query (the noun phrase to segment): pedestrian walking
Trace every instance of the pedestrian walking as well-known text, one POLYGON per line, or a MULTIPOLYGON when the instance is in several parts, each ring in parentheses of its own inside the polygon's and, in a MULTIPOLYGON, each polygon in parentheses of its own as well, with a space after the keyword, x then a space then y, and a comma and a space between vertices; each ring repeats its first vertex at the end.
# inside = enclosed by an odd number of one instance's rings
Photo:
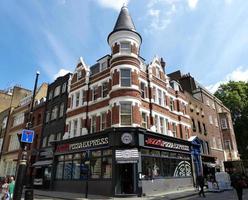
POLYGON ((242 200, 243 198, 243 188, 247 187, 247 185, 244 178, 241 174, 234 172, 231 176, 231 185, 236 191, 238 198, 238 200, 242 200))
POLYGON ((4 184, 2 186, 2 195, 1 200, 9 200, 10 199, 9 190, 9 186, 8 179, 7 176, 4 180, 4 184))
POLYGON ((12 200, 13 198, 14 189, 15 185, 15 180, 14 176, 11 176, 10 178, 9 189, 10 199, 12 200))
POLYGON ((204 179, 203 175, 199 175, 197 178, 197 181, 198 185, 200 188, 199 196, 201 197, 201 194, 205 199, 204 187, 205 183, 204 185, 204 179))

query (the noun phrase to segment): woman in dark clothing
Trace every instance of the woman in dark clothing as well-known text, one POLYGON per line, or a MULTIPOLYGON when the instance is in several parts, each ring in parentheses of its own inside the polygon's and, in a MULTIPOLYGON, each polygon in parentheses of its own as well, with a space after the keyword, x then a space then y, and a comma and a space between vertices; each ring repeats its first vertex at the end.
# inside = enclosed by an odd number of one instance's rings
POLYGON ((246 183, 242 176, 241 175, 237 173, 233 173, 231 176, 231 186, 236 190, 238 198, 238 200, 242 200, 243 192, 243 188, 246 187, 246 183))
POLYGON ((198 186, 199 184, 200 188, 199 196, 201 196, 202 195, 205 199, 204 186, 204 177, 201 175, 200 174, 197 178, 198 186))

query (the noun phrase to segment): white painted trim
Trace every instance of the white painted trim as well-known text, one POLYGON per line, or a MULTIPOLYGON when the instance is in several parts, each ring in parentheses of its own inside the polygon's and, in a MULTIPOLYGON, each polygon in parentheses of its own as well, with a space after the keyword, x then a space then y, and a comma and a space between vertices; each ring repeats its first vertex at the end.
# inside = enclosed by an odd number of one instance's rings
POLYGON ((124 42, 127 41, 131 42, 132 43, 130 44, 135 43, 138 48, 139 48, 141 43, 141 39, 138 34, 130 31, 125 30, 121 30, 119 31, 114 33, 113 32, 109 38, 109 44, 111 47, 116 43, 120 44, 120 42, 124 42))
POLYGON ((100 80, 94 83, 90 84, 90 89, 92 89, 96 86, 99 87, 100 86, 105 82, 109 82, 110 78, 111 80, 110 76, 107 77, 103 79, 100 79, 100 80))
POLYGON ((99 109, 89 112, 88 115, 90 117, 94 115, 97 115, 99 113, 100 114, 104 112, 108 112, 110 109, 110 107, 108 106, 104 107, 103 107, 99 109))
POLYGON ((148 110, 142 107, 139 107, 140 112, 143 112, 147 114, 150 114, 150 110, 148 110))
POLYGON ((137 85, 133 85, 133 84, 129 87, 124 87, 119 85, 121 84, 116 85, 112 86, 112 88, 109 93, 113 92, 113 91, 126 89, 135 90, 140 92, 139 87, 137 85))
POLYGON ((139 81, 144 83, 147 88, 148 86, 148 81, 140 77, 138 79, 139 81))
POLYGON ((131 69, 132 72, 136 71, 138 74, 140 70, 139 69, 139 68, 133 65, 125 64, 120 64, 122 65, 117 65, 112 68, 111 68, 110 72, 112 75, 114 71, 117 70, 117 72, 120 72, 120 69, 124 69, 127 68, 131 69))
POLYGON ((140 127, 140 124, 131 123, 133 124, 131 125, 121 125, 119 122, 118 124, 114 124, 110 127, 140 127))
POLYGON ((128 101, 133 103, 137 103, 139 107, 141 104, 140 99, 134 98, 136 97, 128 96, 124 96, 120 97, 113 98, 109 101, 109 105, 111 105, 112 107, 115 102, 118 106, 120 103, 121 102, 128 102, 128 101))

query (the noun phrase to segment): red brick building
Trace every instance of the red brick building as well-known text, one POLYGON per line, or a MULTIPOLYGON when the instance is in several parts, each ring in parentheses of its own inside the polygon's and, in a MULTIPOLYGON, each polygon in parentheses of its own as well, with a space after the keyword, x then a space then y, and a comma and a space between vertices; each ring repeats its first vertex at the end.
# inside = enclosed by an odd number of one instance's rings
POLYGON ((134 194, 141 195, 141 193, 151 194, 167 190, 174 190, 184 187, 192 187, 193 183, 190 144, 187 140, 191 135, 191 120, 187 110, 188 103, 184 94, 177 82, 171 82, 165 72, 165 63, 162 58, 156 57, 148 64, 140 55, 140 51, 142 39, 140 35, 136 30, 127 8, 123 7, 113 30, 109 35, 107 40, 111 50, 111 54, 100 58, 95 65, 90 67, 80 58, 69 84, 69 100, 67 111, 66 128, 63 140, 55 144, 55 165, 53 185, 55 190, 65 190, 77 192, 85 192, 86 179, 89 179, 89 192, 94 193, 112 195, 134 194), (89 165, 85 161, 89 160, 89 165))

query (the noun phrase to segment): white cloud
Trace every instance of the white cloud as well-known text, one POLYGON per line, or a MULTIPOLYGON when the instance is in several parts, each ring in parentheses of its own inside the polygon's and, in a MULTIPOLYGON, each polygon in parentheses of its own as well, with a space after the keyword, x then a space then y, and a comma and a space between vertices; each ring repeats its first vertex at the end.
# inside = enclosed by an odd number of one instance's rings
POLYGON ((148 10, 147 12, 148 20, 150 20, 150 26, 145 31, 151 33, 155 31, 161 31, 167 28, 167 26, 171 23, 172 19, 172 16, 175 14, 176 10, 176 5, 172 2, 167 0, 163 3, 166 3, 166 5, 165 9, 161 10, 161 8, 160 1, 153 1, 153 3, 148 4, 148 10))
POLYGON ((128 4, 130 0, 96 0, 99 5, 104 7, 113 9, 117 11, 119 11, 121 7, 125 4, 127 5, 128 4))
POLYGON ((58 73, 55 74, 53 78, 56 79, 58 77, 63 76, 70 72, 69 70, 65 69, 60 69, 58 73))
POLYGON ((192 10, 196 8, 198 1, 199 0, 187 0, 188 5, 191 10, 192 8, 192 10))
POLYGON ((231 80, 234 81, 248 81, 248 69, 246 69, 242 66, 241 66, 237 68, 232 72, 230 73, 225 76, 224 80, 222 80, 214 84, 210 85, 206 87, 209 91, 213 93, 217 90, 220 85, 228 82, 231 80))

